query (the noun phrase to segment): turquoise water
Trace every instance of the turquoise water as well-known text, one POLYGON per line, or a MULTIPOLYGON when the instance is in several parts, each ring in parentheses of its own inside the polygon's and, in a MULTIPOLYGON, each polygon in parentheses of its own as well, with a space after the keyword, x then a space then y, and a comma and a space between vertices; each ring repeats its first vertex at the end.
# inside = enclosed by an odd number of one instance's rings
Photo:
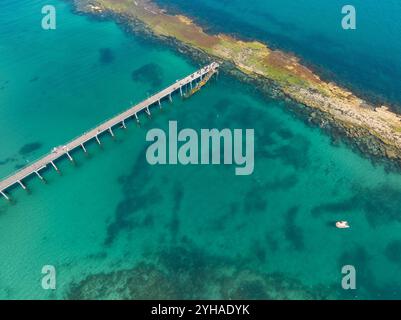
MULTIPOLYGON (((176 96, 173 104, 165 103, 162 111, 155 109, 150 120, 142 114, 140 127, 130 121, 128 131, 116 130, 116 138, 102 136, 102 149, 95 143, 88 145, 89 157, 80 151, 74 152, 75 166, 66 159, 58 163, 62 174, 49 170, 44 173, 47 185, 35 178, 28 180, 29 193, 17 188, 10 191, 14 202, 10 204, 0 198, 0 298, 7 298, 291 298, 399 298, 401 293, 401 214, 401 175, 374 164, 344 146, 333 143, 330 138, 288 112, 286 103, 262 97, 250 87, 223 75, 190 100, 182 101, 176 96), (255 170, 252 176, 234 176, 234 166, 148 166, 145 157, 147 131, 151 128, 167 129, 169 120, 177 120, 180 128, 255 128, 255 170), (348 293, 341 289, 341 266, 353 264, 357 271, 357 290, 348 293), (41 288, 41 267, 50 264, 57 269, 57 290, 47 291, 41 288), (340 219, 349 220, 352 228, 345 231, 334 228, 333 222, 340 219)), ((0 176, 6 176, 10 172, 128 107, 131 101, 137 101, 197 69, 198 65, 166 47, 126 33, 112 22, 102 22, 73 14, 65 2, 51 1, 57 8, 58 26, 56 31, 43 31, 40 27, 40 7, 50 1, 14 0, 0 6, 0 137, 0 176)))

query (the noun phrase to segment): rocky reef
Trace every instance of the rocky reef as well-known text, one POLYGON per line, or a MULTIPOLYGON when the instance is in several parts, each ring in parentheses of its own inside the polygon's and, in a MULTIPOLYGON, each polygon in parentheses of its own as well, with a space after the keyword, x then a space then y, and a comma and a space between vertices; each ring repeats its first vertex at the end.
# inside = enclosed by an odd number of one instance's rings
POLYGON ((247 267, 246 263, 216 256, 210 256, 195 247, 191 244, 187 243, 164 247, 147 258, 148 262, 141 262, 129 269, 106 273, 94 274, 72 285, 66 296, 67 299, 193 299, 330 299, 340 298, 334 287, 316 287, 306 286, 297 280, 289 278, 279 273, 264 273, 255 271, 251 266, 247 267))

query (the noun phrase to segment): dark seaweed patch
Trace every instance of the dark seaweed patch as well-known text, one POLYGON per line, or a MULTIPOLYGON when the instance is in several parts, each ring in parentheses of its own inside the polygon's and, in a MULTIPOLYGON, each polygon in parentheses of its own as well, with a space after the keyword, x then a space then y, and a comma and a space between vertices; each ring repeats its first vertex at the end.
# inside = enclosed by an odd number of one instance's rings
POLYGON ((184 194, 182 185, 178 183, 177 182, 174 186, 174 192, 173 190, 174 200, 173 211, 176 212, 177 212, 180 210, 183 197, 184 194))
POLYGON ((0 165, 4 165, 9 163, 11 162, 15 162, 17 159, 9 157, 10 158, 3 159, 5 160, 0 160, 0 165))
POLYGON ((144 218, 141 225, 144 227, 152 227, 154 224, 154 215, 150 214, 147 214, 144 218))
POLYGON ((366 249, 360 246, 356 247, 356 248, 349 251, 346 251, 340 256, 339 261, 339 266, 347 265, 347 264, 356 266, 359 265, 362 267, 367 265, 370 259, 370 257, 366 249))
POLYGON ((107 258, 107 252, 103 251, 102 252, 91 254, 90 254, 86 257, 89 259, 99 260, 102 260, 106 258, 107 258))
POLYGON ((210 223, 210 228, 213 228, 213 230, 220 231, 224 230, 227 225, 234 219, 238 212, 240 207, 238 203, 231 203, 226 209, 225 211, 221 211, 217 212, 213 216, 213 218, 210 223))
POLYGON ((213 109, 215 109, 216 112, 223 114, 227 111, 229 107, 231 107, 234 103, 232 100, 225 98, 219 100, 214 104, 213 109))
POLYGON ((273 251, 273 252, 278 250, 279 244, 277 240, 273 238, 273 237, 270 233, 266 233, 265 238, 266 242, 268 245, 271 251, 273 251))
POLYGON ((309 144, 306 139, 300 139, 297 141, 292 141, 292 143, 282 147, 276 149, 275 156, 279 158, 285 164, 293 166, 296 169, 301 169, 306 167, 309 163, 308 154, 309 144))
POLYGON ((324 204, 317 206, 312 209, 312 215, 316 216, 320 216, 322 214, 327 212, 334 213, 343 213, 353 209, 356 208, 354 200, 354 198, 350 198, 340 202, 333 202, 324 204))
POLYGON ((158 64, 152 63, 150 63, 132 71, 131 76, 132 80, 136 82, 144 82, 148 84, 152 87, 158 88, 162 86, 163 80, 163 70, 158 64))
POLYGON ((256 271, 250 265, 246 265, 241 259, 235 259, 208 254, 205 250, 201 250, 192 243, 187 237, 181 246, 171 246, 161 245, 159 249, 147 255, 148 259, 156 261, 156 263, 139 263, 130 269, 91 275, 77 283, 71 284, 66 299, 108 299, 112 297, 122 299, 205 299, 213 297, 220 299, 288 299, 294 298, 314 299, 333 298, 337 297, 335 290, 318 287, 307 287, 298 281, 280 274, 268 274, 256 271))
POLYGON ((30 83, 35 82, 40 79, 38 78, 40 77, 36 76, 32 78, 29 80, 30 83))
POLYGON ((256 280, 247 280, 249 281, 245 281, 241 282, 239 287, 235 293, 236 298, 237 297, 241 297, 241 299, 254 299, 258 300, 266 299, 270 299, 269 295, 266 295, 266 292, 262 281, 256 280))
POLYGON ((276 131, 276 132, 281 138, 285 140, 289 140, 293 138, 294 137, 293 133, 289 130, 285 128, 282 128, 276 131))
POLYGON ((363 188, 357 190, 355 194, 349 198, 342 201, 323 204, 312 209, 312 214, 316 216, 326 213, 343 213, 352 210, 361 210, 364 212, 368 222, 372 227, 376 227, 382 224, 394 222, 394 221, 401 222, 401 216, 399 213, 399 209, 401 206, 401 191, 387 186, 382 186, 380 187, 371 189, 363 188))
POLYGON ((130 196, 126 198, 117 205, 113 222, 108 225, 107 232, 107 237, 105 241, 105 245, 110 245, 123 230, 130 230, 136 227, 144 226, 148 226, 152 224, 153 220, 149 217, 136 216, 136 214, 150 207, 161 200, 161 194, 155 187, 145 192, 141 192, 138 187, 138 193, 130 196))
POLYGON ((5 89, 7 86, 7 84, 10 82, 7 80, 5 81, 3 81, 0 85, 1 85, 0 89, 1 91, 5 89))
POLYGON ((30 143, 25 145, 19 150, 19 154, 23 156, 27 155, 41 148, 42 146, 42 144, 38 142, 33 142, 35 143, 30 143))
POLYGON ((124 230, 131 230, 138 227, 148 227, 153 225, 154 221, 152 216, 148 214, 144 215, 145 211, 162 200, 162 195, 157 187, 148 187, 147 184, 150 180, 149 166, 146 162, 146 148, 144 148, 139 155, 129 175, 118 178, 119 182, 122 186, 124 197, 119 203, 116 208, 114 218, 109 224, 107 228, 107 236, 105 240, 105 245, 111 245, 118 235, 124 230))
POLYGON ((298 136, 294 138, 287 144, 273 149, 271 146, 274 145, 274 139, 269 135, 265 136, 263 141, 268 141, 268 144, 265 144, 266 148, 258 150, 257 154, 265 158, 272 159, 278 159, 287 165, 292 166, 296 169, 302 169, 308 166, 309 162, 308 151, 309 153, 310 143, 306 138, 298 136))
POLYGON ((297 184, 299 179, 298 178, 296 174, 289 174, 291 175, 283 176, 285 177, 275 179, 273 182, 265 184, 267 188, 273 190, 287 190, 292 188, 297 184))
POLYGON ((175 241, 177 236, 179 232, 180 223, 179 216, 178 214, 181 207, 181 205, 183 197, 183 190, 182 185, 176 183, 174 187, 173 193, 174 201, 173 209, 171 215, 171 219, 169 225, 169 227, 171 235, 173 241, 175 241))
POLYGON ((266 261, 266 257, 267 255, 265 245, 264 247, 260 241, 254 241, 252 245, 251 246, 251 250, 259 261, 263 263, 266 261))
POLYGON ((386 257, 391 261, 398 264, 401 264, 401 240, 395 240, 391 242, 386 246, 385 253, 386 257))
POLYGON ((265 126, 262 126, 255 130, 255 138, 261 143, 257 145, 266 146, 270 146, 275 144, 275 141, 272 135, 273 131, 269 127, 265 126))
POLYGON ((111 64, 115 59, 115 56, 113 51, 109 48, 102 48, 100 49, 99 50, 99 62, 103 65, 111 64))
POLYGON ((244 198, 244 202, 243 207, 246 214, 250 214, 258 212, 262 212, 265 211, 267 206, 266 195, 262 193, 258 187, 252 187, 246 194, 244 198))
POLYGON ((372 271, 369 267, 369 262, 371 258, 366 249, 360 246, 356 246, 358 247, 346 251, 339 257, 338 261, 339 271, 344 265, 349 265, 354 266, 357 273, 357 287, 359 291, 364 291, 368 292, 373 295, 377 294, 379 292, 386 292, 388 288, 384 289, 377 286, 375 278, 372 271))
POLYGON ((285 218, 285 226, 284 230, 286 239, 290 242, 293 248, 297 250, 303 250, 304 248, 304 237, 301 228, 298 227, 295 221, 298 213, 299 209, 298 207, 294 207, 289 209, 286 213, 285 218))
MULTIPOLYGON (((260 11, 261 10, 252 10, 252 13, 260 16, 270 23, 275 25, 281 28, 282 30, 293 33, 297 31, 298 27, 294 24, 289 22, 279 20, 275 15, 260 11)), ((329 37, 328 40, 330 40, 329 37)), ((326 43, 328 42, 323 42, 326 43)))
MULTIPOLYGON (((396 221, 401 222, 400 208, 401 208, 401 191, 387 186, 368 190, 359 194, 359 202, 366 214, 369 224, 374 227, 384 223, 390 223, 396 221)), ((355 198, 355 203, 357 200, 355 198)))

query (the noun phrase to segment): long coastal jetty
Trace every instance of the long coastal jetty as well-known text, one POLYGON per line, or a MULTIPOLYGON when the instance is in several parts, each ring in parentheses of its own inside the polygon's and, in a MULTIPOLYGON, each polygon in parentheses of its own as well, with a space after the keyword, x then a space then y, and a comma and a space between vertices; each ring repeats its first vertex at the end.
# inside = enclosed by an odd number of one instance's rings
POLYGON ((7 196, 6 190, 14 185, 18 184, 24 189, 28 189, 22 180, 31 175, 35 174, 42 180, 44 179, 40 172, 50 164, 57 172, 59 170, 56 164, 56 160, 62 157, 68 157, 72 162, 73 160, 71 153, 75 148, 81 148, 86 153, 85 143, 91 140, 96 140, 99 145, 102 144, 98 136, 107 131, 114 137, 113 127, 118 126, 126 129, 126 121, 134 117, 139 123, 138 113, 144 111, 150 116, 150 107, 157 105, 161 108, 161 100, 168 98, 172 103, 172 95, 179 91, 181 96, 184 96, 183 89, 189 85, 191 90, 201 83, 205 77, 208 79, 214 74, 218 74, 219 64, 214 62, 180 80, 168 87, 122 113, 110 119, 66 144, 62 146, 55 148, 47 155, 0 181, 0 193, 5 199, 10 200, 9 194, 7 196))

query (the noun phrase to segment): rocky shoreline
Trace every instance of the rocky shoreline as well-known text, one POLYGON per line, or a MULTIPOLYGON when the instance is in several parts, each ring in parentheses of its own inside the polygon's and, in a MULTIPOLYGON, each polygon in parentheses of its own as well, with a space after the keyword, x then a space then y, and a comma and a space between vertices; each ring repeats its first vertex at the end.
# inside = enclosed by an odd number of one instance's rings
MULTIPOLYGON (((364 125, 365 119, 361 119, 359 126, 347 120, 348 116, 358 118, 358 113, 351 109, 349 116, 339 107, 335 114, 326 111, 324 107, 332 107, 332 100, 339 103, 344 103, 338 99, 326 99, 313 88, 290 86, 284 88, 272 80, 261 75, 245 73, 230 61, 216 57, 200 49, 186 44, 174 37, 158 35, 142 21, 131 15, 115 12, 98 6, 96 0, 66 0, 73 3, 73 9, 75 13, 88 15, 96 19, 107 20, 113 20, 127 31, 141 36, 153 41, 162 42, 192 60, 205 64, 217 60, 220 64, 223 72, 255 87, 263 94, 271 98, 284 99, 287 103, 288 109, 295 113, 305 121, 314 126, 318 126, 332 137, 335 141, 340 140, 348 144, 356 151, 369 158, 375 163, 379 162, 392 169, 401 170, 401 134, 398 144, 398 138, 393 141, 388 141, 370 128, 364 125)), ((361 100, 361 107, 372 112, 376 112, 377 108, 361 100)), ((392 122, 394 114, 396 122, 398 116, 382 107, 384 116, 390 115, 392 122)), ((378 130, 382 127, 380 121, 383 121, 378 114, 378 130)), ((388 135, 389 130, 385 127, 384 134, 388 135)), ((344 97, 346 103, 349 97, 344 97)))

